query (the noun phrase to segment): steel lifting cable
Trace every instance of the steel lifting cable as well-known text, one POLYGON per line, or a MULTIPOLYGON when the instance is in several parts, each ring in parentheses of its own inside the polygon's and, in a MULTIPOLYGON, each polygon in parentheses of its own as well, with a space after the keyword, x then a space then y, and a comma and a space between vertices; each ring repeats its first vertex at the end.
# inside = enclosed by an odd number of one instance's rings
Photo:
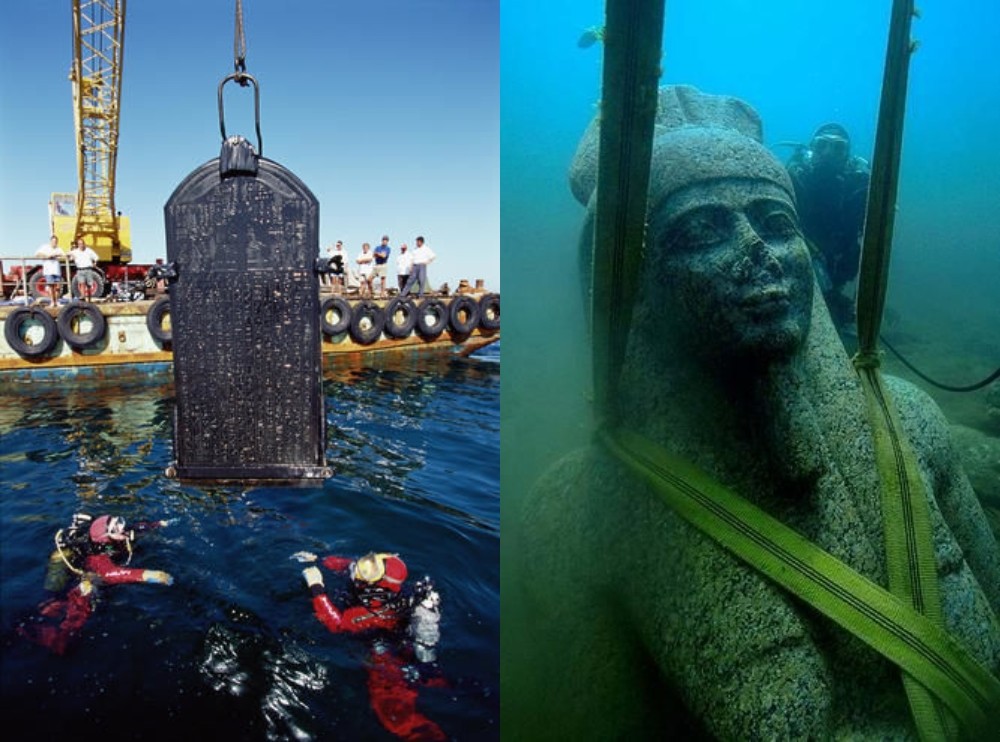
POLYGON ((242 0, 236 0, 235 9, 234 52, 234 70, 238 77, 236 79, 242 86, 246 86, 249 82, 241 76, 246 73, 246 40, 244 28, 242 4, 242 0))
POLYGON ((244 87, 252 85, 254 89, 254 105, 255 127, 257 139, 257 156, 263 156, 263 149, 260 125, 260 95, 259 86, 255 78, 246 71, 246 42, 242 4, 242 0, 236 0, 235 5, 234 36, 234 72, 223 79, 218 88, 218 105, 220 126, 223 142, 227 140, 225 121, 223 94, 223 88, 227 82, 233 81, 244 87))

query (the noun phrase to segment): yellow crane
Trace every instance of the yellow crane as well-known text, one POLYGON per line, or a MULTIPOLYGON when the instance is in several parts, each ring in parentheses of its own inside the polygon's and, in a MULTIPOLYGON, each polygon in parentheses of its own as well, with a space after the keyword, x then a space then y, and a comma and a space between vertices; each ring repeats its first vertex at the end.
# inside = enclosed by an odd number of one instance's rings
POLYGON ((49 206, 52 233, 59 237, 60 245, 65 251, 74 239, 81 237, 96 251, 102 263, 129 263, 132 257, 129 219, 115 210, 115 177, 118 145, 125 24, 126 0, 72 0, 73 26, 73 61, 70 77, 72 85, 77 151, 78 188, 76 194, 52 193, 49 206))

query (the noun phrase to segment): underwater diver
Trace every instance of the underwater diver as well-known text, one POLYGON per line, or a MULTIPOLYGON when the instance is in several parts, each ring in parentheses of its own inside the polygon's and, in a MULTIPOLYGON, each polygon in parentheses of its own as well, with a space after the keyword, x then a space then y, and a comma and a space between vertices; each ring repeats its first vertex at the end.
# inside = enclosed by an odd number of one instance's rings
MULTIPOLYGON (((375 634, 368 670, 368 687, 371 705, 383 727, 398 737, 409 740, 446 740, 440 726, 416 710, 417 692, 410 679, 414 674, 410 658, 426 665, 435 661, 435 646, 439 638, 440 598, 428 577, 418 580, 411 595, 403 590, 408 573, 405 563, 398 555, 372 552, 356 559, 328 555, 321 562, 328 570, 350 576, 350 606, 339 609, 326 593, 322 574, 317 566, 306 567, 302 573, 311 592, 314 611, 318 619, 331 633, 375 634), (391 651, 389 639, 404 639, 402 651, 391 651)), ((290 557, 302 563, 317 561, 318 557, 310 552, 300 551, 290 557)), ((440 685, 440 680, 430 679, 426 685, 440 685)))
POLYGON ((786 166, 794 188, 799 223, 809 244, 818 281, 836 325, 840 328, 854 318, 853 299, 842 294, 843 287, 857 277, 870 173, 867 161, 850 153, 850 140, 847 130, 838 123, 827 123, 817 129, 808 146, 799 146, 786 166))
POLYGON ((60 598, 51 598, 40 604, 36 616, 17 627, 18 634, 60 655, 64 654, 72 640, 78 636, 94 609, 97 586, 130 583, 149 583, 172 585, 173 577, 165 571, 127 567, 131 560, 136 534, 168 525, 168 521, 136 522, 128 529, 123 518, 106 514, 96 518, 82 513, 76 513, 69 527, 58 531, 55 537, 56 548, 50 556, 45 583, 46 591, 61 592, 73 575, 80 580, 60 598))

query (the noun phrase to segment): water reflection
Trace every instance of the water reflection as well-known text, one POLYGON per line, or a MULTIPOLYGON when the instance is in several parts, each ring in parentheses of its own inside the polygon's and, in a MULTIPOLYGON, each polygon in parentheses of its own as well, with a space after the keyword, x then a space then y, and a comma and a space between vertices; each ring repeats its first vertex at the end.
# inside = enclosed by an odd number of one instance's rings
POLYGON ((450 690, 429 697, 428 713, 454 738, 498 738, 499 698, 499 363, 469 360, 335 367, 325 374, 329 457, 337 474, 319 488, 192 486, 162 476, 172 457, 170 376, 140 384, 67 389, 45 383, 4 394, 0 410, 0 611, 3 629, 0 690, 8 708, 4 729, 51 737, 67 728, 106 733, 111 718, 133 738, 233 736, 243 739, 360 739, 383 734, 367 700, 367 643, 334 643, 313 617, 298 565, 287 558, 298 549, 358 554, 375 547, 407 554, 415 576, 432 575, 443 598, 438 664, 450 690), (142 548, 135 561, 169 570, 177 580, 172 587, 137 586, 129 591, 104 591, 101 604, 66 657, 54 658, 12 635, 18 619, 39 604, 53 534, 77 511, 119 513, 128 520, 169 519, 175 522, 142 548))

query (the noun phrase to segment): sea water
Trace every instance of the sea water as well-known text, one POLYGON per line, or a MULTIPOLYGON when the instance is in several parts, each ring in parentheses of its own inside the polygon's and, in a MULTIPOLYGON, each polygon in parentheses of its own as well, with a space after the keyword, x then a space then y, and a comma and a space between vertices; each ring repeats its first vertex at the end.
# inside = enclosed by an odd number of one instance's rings
MULTIPOLYGON (((548 708, 531 686, 533 659, 526 636, 543 620, 520 591, 518 571, 523 502, 540 475, 566 454, 589 443, 593 432, 586 288, 582 284, 578 243, 586 210, 569 191, 568 170, 582 133, 600 109, 603 43, 580 48, 581 33, 604 24, 604 1, 556 0, 544 4, 515 0, 503 3, 501 15, 501 244, 506 301, 507 363, 503 384, 503 631, 504 727, 515 736, 531 732, 537 717, 574 711, 548 708)), ((926 7, 913 25, 913 39, 920 43, 912 57, 885 331, 893 345, 942 382, 960 386, 985 378, 1000 363, 1000 248, 1000 212, 995 206, 1000 188, 1000 67, 994 58, 1000 35, 996 4, 982 0, 961 0, 944 7, 926 7)), ((775 0, 769 2, 672 0, 666 4, 661 84, 691 84, 705 93, 741 97, 761 114, 765 144, 783 161, 823 123, 837 120, 850 130, 854 154, 872 158, 891 3, 848 1, 832 5, 775 0)), ((953 422, 998 435, 996 423, 988 429, 986 391, 960 396, 930 388, 887 355, 886 369, 926 388, 953 422)), ((594 269, 602 270, 602 253, 597 252, 594 269)))
MULTIPOLYGON (((366 638, 331 634, 315 619, 299 563, 288 558, 298 550, 353 556, 373 550, 399 553, 408 565, 411 581, 429 574, 441 598, 440 638, 434 664, 406 668, 419 693, 417 707, 454 739, 498 739, 499 730, 499 344, 465 359, 371 360, 328 367, 324 375, 329 459, 336 475, 317 488, 198 486, 168 480, 163 473, 171 459, 172 382, 169 373, 131 385, 61 384, 57 378, 3 392, 0 407, 0 606, 2 617, 0 692, 4 730, 44 739, 70 733, 113 739, 391 739, 369 707, 366 669, 372 646, 366 638), (124 585, 100 589, 96 610, 67 654, 59 657, 18 637, 13 629, 46 596, 42 585, 54 535, 77 511, 119 513, 129 520, 169 519, 169 527, 139 535, 131 566, 166 570, 176 578, 173 586, 124 585)), ((335 601, 343 599, 343 582, 325 571, 328 590, 335 601)))

